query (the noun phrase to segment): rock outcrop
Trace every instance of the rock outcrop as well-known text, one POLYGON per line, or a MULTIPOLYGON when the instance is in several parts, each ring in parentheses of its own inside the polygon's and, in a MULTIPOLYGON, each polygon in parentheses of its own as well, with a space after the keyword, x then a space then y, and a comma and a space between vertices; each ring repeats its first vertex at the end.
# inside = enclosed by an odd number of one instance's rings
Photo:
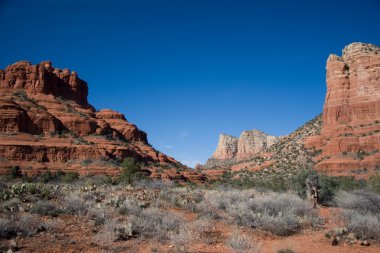
MULTIPOLYGON (((175 174, 186 168, 176 160, 157 151, 148 143, 147 134, 128 121, 123 114, 110 110, 95 111, 94 107, 89 104, 87 99, 88 91, 87 83, 79 78, 76 72, 64 69, 53 68, 51 62, 44 62, 34 65, 26 61, 21 61, 7 67, 4 71, 0 69, 0 172, 5 172, 7 167, 18 165, 25 172, 31 174, 47 170, 77 171, 83 174, 94 174, 98 173, 114 175, 119 173, 120 169, 115 162, 127 157, 132 157, 148 165, 168 168, 168 171, 176 170, 175 174)), ((193 180, 197 175, 191 174, 193 180)), ((158 169, 162 175, 164 170, 158 169)), ((162 177, 170 178, 170 174, 162 177)), ((186 177, 179 172, 181 178, 186 177)))
POLYGON ((223 134, 220 135, 218 145, 215 152, 214 151, 213 157, 208 160, 205 165, 205 168, 218 167, 222 167, 236 163, 234 162, 250 159, 264 151, 275 143, 278 137, 271 136, 259 130, 248 130, 250 131, 245 131, 237 138, 229 135, 223 134))
POLYGON ((238 138, 228 135, 224 134, 220 134, 219 139, 218 145, 213 155, 213 158, 218 159, 224 160, 231 159, 235 158, 235 157, 237 153, 238 142, 238 138))
POLYGON ((271 146, 276 142, 277 138, 274 136, 267 135, 267 134, 261 131, 257 130, 252 130, 248 131, 244 131, 240 136, 238 140, 237 154, 236 155, 237 160, 243 160, 251 158, 255 155, 256 155, 265 150, 271 146))
POLYGON ((316 136, 310 137, 304 144, 309 148, 313 148, 320 151, 320 155, 315 160, 317 164, 315 166, 318 170, 335 174, 351 174, 356 171, 361 170, 370 170, 380 166, 380 53, 380 47, 371 44, 357 43, 352 43, 344 48, 342 56, 330 55, 327 61, 326 72, 327 92, 323 112, 323 122, 321 134, 316 136))

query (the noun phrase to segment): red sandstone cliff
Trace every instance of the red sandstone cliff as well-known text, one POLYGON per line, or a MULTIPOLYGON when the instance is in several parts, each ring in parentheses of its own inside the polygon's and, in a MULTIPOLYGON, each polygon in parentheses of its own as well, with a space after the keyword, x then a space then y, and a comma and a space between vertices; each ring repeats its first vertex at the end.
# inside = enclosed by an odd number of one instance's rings
POLYGON ((344 48, 342 56, 330 55, 327 61, 326 72, 327 92, 322 117, 317 117, 287 136, 281 138, 268 140, 266 135, 257 134, 246 134, 238 139, 230 136, 221 135, 217 149, 213 157, 208 160, 204 167, 206 170, 211 168, 234 171, 244 169, 252 171, 284 172, 291 173, 301 168, 307 168, 314 167, 320 171, 335 175, 351 175, 365 177, 380 169, 380 47, 371 44, 353 43, 344 48))
POLYGON ((306 147, 321 150, 321 154, 315 159, 316 163, 316 168, 321 171, 336 174, 351 174, 356 173, 361 170, 365 171, 372 170, 380 167, 380 53, 380 47, 371 44, 357 43, 352 43, 344 48, 341 57, 336 55, 330 55, 327 61, 326 72, 327 92, 323 112, 323 122, 321 134, 317 136, 311 137, 305 142, 306 147))
MULTIPOLYGON (((183 167, 178 161, 155 150, 148 142, 146 133, 138 129, 135 125, 128 122, 123 114, 110 110, 102 110, 97 112, 87 101, 88 87, 86 82, 80 79, 76 73, 66 69, 53 68, 50 62, 44 62, 34 65, 26 61, 20 61, 0 71, 0 172, 9 166, 18 165, 27 173, 36 173, 42 170, 74 170, 84 174, 100 173, 117 174, 120 170, 112 161, 129 157, 133 157, 142 162, 170 168, 183 167)), ((173 175, 162 175, 168 178, 173 175)), ((154 177, 162 177, 156 173, 154 177)), ((192 177, 196 176, 188 174, 192 177)))

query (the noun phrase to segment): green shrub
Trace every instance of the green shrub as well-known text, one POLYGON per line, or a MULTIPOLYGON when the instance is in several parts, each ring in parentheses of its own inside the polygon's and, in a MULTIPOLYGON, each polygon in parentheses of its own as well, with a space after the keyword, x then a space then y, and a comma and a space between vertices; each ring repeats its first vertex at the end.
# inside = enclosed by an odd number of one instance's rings
POLYGON ((22 176, 21 170, 19 166, 13 166, 9 168, 9 170, 8 174, 11 179, 21 178, 22 176))
POLYGON ((283 249, 281 250, 280 250, 276 253, 295 253, 293 250, 289 249, 283 249))
POLYGON ((79 174, 76 172, 69 172, 65 173, 62 177, 61 175, 61 180, 64 182, 69 183, 73 182, 79 179, 79 174))
POLYGON ((52 193, 53 193, 52 188, 48 186, 43 184, 37 183, 39 184, 31 183, 24 183, 20 184, 15 184, 13 185, 8 189, 1 191, 0 192, 0 199, 3 200, 8 200, 14 198, 18 198, 22 200, 26 198, 29 194, 30 195, 37 197, 41 199, 49 199, 52 193))
POLYGON ((125 183, 131 184, 133 180, 137 178, 141 178, 143 175, 141 171, 141 166, 136 162, 134 158, 125 158, 123 162, 121 164, 122 170, 120 176, 119 176, 117 181, 120 183, 124 182, 125 183))
POLYGON ((58 216, 59 212, 59 210, 55 204, 49 201, 44 200, 40 200, 31 208, 31 212, 34 213, 36 213, 42 215, 47 215, 53 217, 54 217, 58 216))
POLYGON ((54 177, 50 171, 49 171, 42 173, 39 177, 39 181, 45 183, 47 183, 53 180, 54 178, 54 177))
POLYGON ((336 193, 342 190, 347 191, 349 191, 359 189, 364 187, 364 185, 362 181, 356 180, 353 176, 347 177, 349 176, 341 176, 337 177, 324 175, 325 174, 320 174, 319 177, 320 192, 319 197, 319 202, 323 205, 332 205, 336 193))
POLYGON ((369 180, 368 181, 368 185, 369 189, 379 194, 380 194, 380 174, 378 174, 370 176, 369 180))
POLYGON ((298 196, 302 198, 306 198, 307 194, 307 188, 305 183, 307 178, 318 174, 317 173, 315 170, 308 169, 304 169, 299 172, 294 176, 290 179, 291 183, 290 186, 291 190, 295 192, 298 196))

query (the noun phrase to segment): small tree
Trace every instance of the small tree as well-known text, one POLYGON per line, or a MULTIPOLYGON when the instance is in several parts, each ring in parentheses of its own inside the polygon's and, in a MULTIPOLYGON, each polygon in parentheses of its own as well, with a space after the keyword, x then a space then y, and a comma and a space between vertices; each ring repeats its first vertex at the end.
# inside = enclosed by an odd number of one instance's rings
POLYGON ((21 178, 22 176, 21 170, 19 166, 13 166, 9 168, 9 177, 13 179, 17 178, 21 178))
POLYGON ((131 184, 134 179, 142 176, 140 164, 137 163, 134 158, 125 158, 123 162, 121 164, 122 170, 120 175, 118 179, 118 183, 123 182, 130 184, 131 184))

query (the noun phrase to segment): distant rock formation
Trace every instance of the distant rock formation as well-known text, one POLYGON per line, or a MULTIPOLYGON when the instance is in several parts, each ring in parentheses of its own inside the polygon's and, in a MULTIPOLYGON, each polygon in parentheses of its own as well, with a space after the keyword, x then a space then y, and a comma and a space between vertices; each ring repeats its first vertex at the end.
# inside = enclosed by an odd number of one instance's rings
POLYGON ((277 139, 277 137, 269 135, 259 130, 250 130, 248 131, 244 131, 237 139, 236 137, 224 134, 221 134, 219 138, 219 142, 215 152, 214 151, 213 157, 209 159, 205 165, 205 168, 228 165, 233 163, 239 161, 251 158, 259 154, 264 151, 275 143, 277 139))
POLYGON ((310 138, 306 141, 305 146, 321 151, 320 155, 315 160, 317 164, 315 166, 318 170, 330 173, 342 173, 351 174, 355 171, 362 170, 370 170, 380 166, 380 53, 380 47, 371 44, 359 43, 352 43, 344 48, 341 57, 336 55, 330 55, 327 61, 326 73, 327 87, 327 92, 323 112, 323 122, 321 134, 310 138))
MULTIPOLYGON (((148 143, 147 134, 128 121, 123 114, 110 110, 95 111, 94 107, 89 104, 87 99, 88 91, 87 83, 79 78, 76 72, 65 69, 54 68, 49 60, 35 65, 25 61, 20 61, 0 71, 0 173, 5 171, 7 167, 18 165, 25 172, 29 174, 37 173, 48 170, 76 171, 82 174, 117 174, 120 170, 112 161, 121 160, 127 157, 133 157, 139 161, 157 167, 153 177, 186 179, 180 168, 187 170, 184 166, 174 159, 156 150, 148 143), (165 171, 172 171, 167 175, 162 175, 165 171)), ((195 180, 198 175, 189 170, 188 176, 195 180)))
POLYGON ((243 160, 248 159, 255 155, 256 155, 270 147, 276 142, 277 138, 278 137, 272 136, 271 136, 261 131, 257 130, 251 130, 249 131, 244 131, 240 136, 238 140, 238 144, 236 158, 238 160, 243 160))
POLYGON ((222 160, 231 159, 235 158, 235 157, 237 153, 238 142, 238 138, 228 135, 224 134, 220 134, 219 139, 218 145, 213 155, 213 158, 222 160))

